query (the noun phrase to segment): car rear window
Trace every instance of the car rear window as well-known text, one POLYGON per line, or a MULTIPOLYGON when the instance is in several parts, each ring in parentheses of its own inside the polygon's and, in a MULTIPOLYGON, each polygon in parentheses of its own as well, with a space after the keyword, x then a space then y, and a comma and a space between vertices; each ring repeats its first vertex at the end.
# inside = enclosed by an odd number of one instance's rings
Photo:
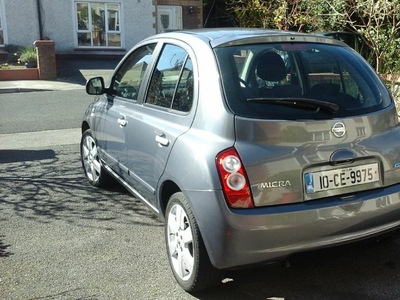
POLYGON ((359 115, 385 108, 391 104, 390 96, 383 84, 365 60, 350 48, 335 45, 306 43, 276 43, 274 44, 253 44, 216 48, 215 52, 218 61, 227 104, 234 113, 241 116, 257 118, 278 119, 324 119, 359 115))

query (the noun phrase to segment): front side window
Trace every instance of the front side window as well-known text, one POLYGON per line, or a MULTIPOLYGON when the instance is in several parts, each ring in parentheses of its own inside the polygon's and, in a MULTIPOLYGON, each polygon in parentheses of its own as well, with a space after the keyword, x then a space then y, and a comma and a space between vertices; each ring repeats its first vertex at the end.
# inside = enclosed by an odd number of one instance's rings
POLYGON ((121 48, 121 29, 120 18, 121 4, 117 3, 89 2, 76 2, 76 29, 77 43, 78 47, 112 47, 121 48))
POLYGON ((348 48, 334 45, 306 43, 273 43, 269 44, 249 44, 217 48, 215 52, 219 63, 222 81, 228 105, 235 114, 248 117, 271 119, 325 119, 360 115, 382 109, 390 105, 391 99, 387 90, 368 64, 348 48))
POLYGON ((113 79, 113 87, 115 95, 124 98, 133 100, 137 100, 138 95, 140 87, 141 87, 144 75, 152 57, 156 44, 150 44, 145 46, 141 47, 130 54, 123 63, 117 72, 113 79))
POLYGON ((185 50, 175 45, 166 45, 163 49, 152 76, 146 100, 146 103, 170 109, 186 112, 191 110, 193 99, 193 70, 192 61, 185 50))

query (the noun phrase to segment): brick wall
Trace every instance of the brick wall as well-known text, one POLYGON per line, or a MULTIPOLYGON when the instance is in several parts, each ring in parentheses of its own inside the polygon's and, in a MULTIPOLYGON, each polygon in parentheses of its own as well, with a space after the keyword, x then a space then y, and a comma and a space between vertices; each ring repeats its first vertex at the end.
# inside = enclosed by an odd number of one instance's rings
POLYGON ((55 42, 52 40, 38 40, 33 43, 37 49, 38 66, 39 75, 39 79, 44 80, 52 80, 57 78, 56 62, 55 55, 55 42))

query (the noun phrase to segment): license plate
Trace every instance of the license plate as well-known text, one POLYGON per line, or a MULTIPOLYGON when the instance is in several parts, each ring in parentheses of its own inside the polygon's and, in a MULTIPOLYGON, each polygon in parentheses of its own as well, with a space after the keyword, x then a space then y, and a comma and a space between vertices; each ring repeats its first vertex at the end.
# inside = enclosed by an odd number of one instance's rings
POLYGON ((309 173, 305 173, 305 188, 307 193, 309 194, 317 192, 346 187, 369 183, 379 181, 379 173, 378 162, 370 164, 347 168, 324 171, 309 173))

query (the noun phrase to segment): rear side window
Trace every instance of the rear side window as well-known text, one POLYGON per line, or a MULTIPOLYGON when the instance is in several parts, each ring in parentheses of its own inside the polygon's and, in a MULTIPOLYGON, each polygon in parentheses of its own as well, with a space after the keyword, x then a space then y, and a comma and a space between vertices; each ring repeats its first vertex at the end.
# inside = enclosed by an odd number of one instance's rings
POLYGON ((228 105, 235 114, 248 117, 275 119, 323 119, 359 115, 385 108, 391 103, 390 97, 385 87, 368 64, 349 48, 332 45, 304 43, 300 44, 286 43, 278 44, 254 44, 220 48, 214 50, 218 59, 224 89, 228 105))
POLYGON ((191 110, 193 99, 193 69, 192 62, 187 52, 182 48, 175 45, 166 44, 163 48, 150 81, 149 89, 147 94, 146 103, 166 108, 184 112, 187 112, 191 110))

